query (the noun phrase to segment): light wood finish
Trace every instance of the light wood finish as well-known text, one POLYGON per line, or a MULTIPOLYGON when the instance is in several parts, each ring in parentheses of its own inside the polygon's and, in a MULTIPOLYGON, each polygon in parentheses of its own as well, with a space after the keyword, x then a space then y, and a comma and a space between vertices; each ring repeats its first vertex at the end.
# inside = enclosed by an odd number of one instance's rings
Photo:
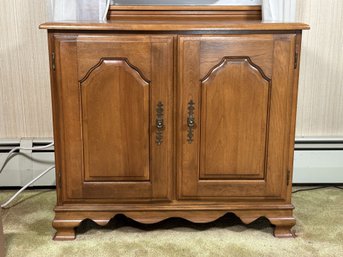
POLYGON ((343 43, 343 14, 343 1, 339 0, 324 1, 322 0, 302 0, 297 2, 297 20, 303 21, 307 21, 311 23, 311 32, 304 32, 302 59, 300 70, 299 103, 296 136, 316 136, 343 137, 343 88, 342 84, 343 78, 343 53, 342 49, 343 43))
POLYGON ((179 21, 168 20, 169 25, 150 22, 147 27, 143 17, 141 22, 122 22, 121 32, 110 31, 116 23, 101 23, 85 26, 81 24, 42 25, 49 28, 49 36, 55 144, 58 201, 53 226, 57 231, 55 240, 69 240, 75 238, 75 228, 85 219, 90 219, 101 225, 106 225, 115 214, 123 214, 140 222, 148 223, 157 222, 170 217, 181 217, 194 222, 210 222, 230 212, 236 214, 246 225, 264 215, 275 227, 274 235, 278 237, 291 237, 295 220, 292 215, 291 187, 297 90, 301 36, 301 28, 308 28, 307 25, 284 24, 274 27, 282 30, 267 30, 268 25, 246 22, 236 26, 223 20, 221 28, 212 18, 177 26, 179 21), (199 30, 175 31, 179 29, 199 28, 199 30))
POLYGON ((288 171, 289 137, 290 131, 291 107, 288 103, 292 101, 292 79, 284 79, 293 77, 295 39, 294 35, 259 35, 241 36, 180 36, 179 81, 179 95, 180 103, 178 129, 179 134, 178 142, 182 142, 178 150, 180 158, 179 171, 180 180, 179 199, 221 199, 249 197, 267 199, 283 199, 286 188, 284 181, 288 171), (195 122, 194 142, 190 144, 186 141, 188 132, 185 126, 188 114, 187 105, 191 99, 196 103, 195 122), (270 77, 266 76, 258 61, 253 63, 254 56, 258 56, 263 60, 263 66, 268 66, 266 60, 274 67, 270 77), (213 59, 222 59, 217 65, 206 71, 207 75, 203 79, 202 65, 206 65, 213 59), (272 55, 272 59, 267 58, 272 55), (201 67, 196 69, 191 67, 201 67))
POLYGON ((201 94, 198 105, 201 104, 199 112, 200 124, 199 130, 202 134, 202 141, 200 144, 200 179, 207 178, 220 178, 225 179, 243 176, 247 178, 263 178, 264 174, 264 170, 267 134, 267 129, 270 89, 270 79, 261 74, 259 70, 255 67, 251 60, 245 57, 225 58, 209 72, 206 78, 201 81, 201 94))
POLYGON ((139 18, 133 19, 126 19, 109 20, 101 23, 97 22, 81 21, 53 23, 45 23, 39 26, 41 29, 60 30, 81 30, 104 31, 128 31, 132 30, 141 31, 191 31, 195 30, 200 31, 209 31, 213 30, 218 31, 245 31, 254 30, 269 31, 274 30, 278 31, 283 30, 292 30, 290 31, 298 30, 309 29, 309 26, 303 23, 285 23, 254 21, 249 21, 234 20, 218 18, 219 19, 212 18, 209 20, 205 18, 196 20, 183 19, 163 18, 157 19, 151 18, 147 18, 140 20, 139 18))
POLYGON ((142 210, 126 210, 122 208, 119 210, 115 210, 103 208, 95 211, 93 207, 83 210, 64 210, 55 209, 56 214, 52 225, 58 230, 54 237, 55 240, 72 240, 76 238, 75 228, 79 226, 84 219, 90 219, 99 225, 102 226, 106 225, 115 215, 122 214, 141 223, 148 224, 156 223, 171 217, 181 217, 192 222, 201 223, 205 223, 216 220, 229 212, 234 214, 239 217, 244 224, 249 224, 251 223, 260 217, 266 217, 276 227, 274 231, 274 236, 281 238, 285 238, 294 237, 294 233, 289 230, 295 225, 295 220, 292 216, 292 209, 271 209, 266 206, 266 208, 243 208, 234 206, 222 210, 198 209, 186 209, 184 206, 182 210, 174 210, 169 207, 167 210, 158 210, 158 207, 154 210, 144 211, 145 215, 142 215, 142 210))
POLYGON ((51 48, 56 57, 56 69, 53 73, 53 98, 59 101, 54 108, 59 109, 54 114, 56 135, 57 160, 60 160, 58 150, 64 152, 57 167, 58 178, 62 185, 62 201, 75 202, 83 198, 90 199, 106 199, 132 201, 139 199, 145 201, 169 199, 171 194, 172 146, 173 123, 172 118, 173 105, 172 100, 173 67, 172 48, 173 37, 169 36, 99 36, 95 38, 87 35, 52 34, 50 37, 54 44, 51 48), (163 134, 163 141, 161 145, 155 144, 156 132, 155 126, 156 114, 155 109, 160 100, 164 105, 164 118, 167 122, 163 134), (87 64, 89 69, 83 69, 87 64))
POLYGON ((132 11, 152 11, 156 12, 165 11, 188 11, 192 12, 203 11, 220 11, 218 12, 225 11, 261 11, 261 5, 240 5, 242 6, 236 5, 181 5, 126 5, 128 6, 122 5, 111 5, 109 9, 111 11, 117 10, 132 11))
POLYGON ((150 147, 149 132, 149 120, 150 82, 143 78, 139 70, 131 65, 127 59, 115 58, 110 58, 106 59, 101 59, 100 62, 90 69, 86 76, 80 81, 82 112, 82 120, 84 151, 85 181, 110 180, 149 180, 149 151, 150 147))
POLYGON ((138 15, 141 19, 142 17, 157 18, 166 17, 175 19, 184 18, 191 19, 208 18, 212 17, 219 18, 225 18, 239 20, 237 19, 246 20, 261 20, 262 15, 261 10, 261 6, 175 6, 156 6, 158 5, 150 6, 145 5, 135 6, 132 5, 128 6, 117 6, 111 5, 108 14, 108 20, 117 20, 123 18, 130 18, 135 19, 138 15))

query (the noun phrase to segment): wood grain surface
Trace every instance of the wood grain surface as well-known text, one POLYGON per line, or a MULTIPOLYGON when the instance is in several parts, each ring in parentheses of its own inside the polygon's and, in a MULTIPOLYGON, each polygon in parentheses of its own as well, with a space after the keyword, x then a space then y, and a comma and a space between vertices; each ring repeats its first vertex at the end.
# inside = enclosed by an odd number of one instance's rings
POLYGON ((83 219, 90 219, 104 226, 115 213, 112 208, 121 207, 120 213, 141 222, 157 222, 170 217, 180 217, 196 222, 211 221, 231 211, 247 224, 263 215, 275 226, 274 233, 276 237, 291 237, 295 220, 292 215, 291 196, 291 164, 293 160, 296 104, 301 36, 301 29, 309 29, 308 25, 301 23, 266 23, 249 19, 236 21, 215 17, 191 19, 186 15, 183 19, 138 17, 130 20, 120 19, 106 22, 54 23, 44 24, 40 27, 49 29, 50 70, 52 87, 58 201, 53 225, 56 230, 55 240, 75 239, 75 229, 83 219), (137 205, 138 212, 127 212, 131 205, 137 205), (276 207, 269 210, 265 209, 272 203, 279 203, 276 207), (152 208, 163 208, 167 208, 154 212, 152 208), (179 211, 172 211, 179 204, 179 211), (196 211, 200 208, 208 211, 196 211))
MULTIPOLYGON (((93 66, 88 74, 80 84, 82 108, 82 123, 84 141, 85 175, 85 180, 89 181, 138 180, 149 180, 149 152, 150 148, 149 137, 149 119, 150 83, 143 78, 139 70, 131 65, 127 59, 110 58, 108 59, 103 59, 95 66, 93 66)), ((99 46, 93 44, 94 48, 99 46)))
POLYGON ((255 178, 264 178, 265 160, 268 110, 270 101, 269 95, 270 89, 269 79, 266 80, 256 68, 249 61, 251 60, 244 57, 224 58, 219 65, 212 69, 207 78, 201 82, 201 129, 203 140, 201 145, 200 170, 200 178, 215 179, 227 179, 236 177, 255 178))
POLYGON ((210 20, 206 19, 199 19, 195 18, 191 19, 186 19, 162 18, 156 19, 148 17, 145 19, 118 19, 101 22, 95 21, 50 22, 40 25, 40 29, 63 30, 88 30, 93 31, 97 30, 106 31, 130 31, 134 30, 141 31, 190 31, 194 30, 203 31, 209 30, 224 31, 231 30, 235 31, 252 30, 270 31, 271 30, 288 30, 292 31, 296 30, 309 29, 309 25, 302 23, 291 23, 267 22, 252 20, 247 21, 233 20, 221 18, 214 18, 210 20))
POLYGON ((91 34, 57 34, 50 34, 50 49, 55 52, 56 60, 55 70, 51 70, 53 95, 56 166, 58 181, 58 202, 77 202, 81 199, 109 199, 119 201, 134 201, 169 200, 172 194, 173 126, 173 55, 173 37, 169 35, 163 36, 102 35, 95 37, 91 34), (163 141, 160 145, 156 144, 156 107, 158 102, 162 102, 164 106, 163 117, 165 121, 165 127, 163 131, 163 141), (88 66, 84 70, 79 68, 88 66), (84 52, 87 48, 88 55, 84 52))
POLYGON ((177 133, 178 149, 178 177, 180 178, 178 192, 179 199, 195 199, 199 200, 259 197, 266 199, 285 199, 286 184, 284 182, 288 167, 290 125, 292 113, 291 108, 293 85, 293 75, 295 44, 295 35, 241 35, 236 37, 228 36, 183 36, 179 36, 178 81, 179 86, 178 98, 180 102, 177 115, 178 123, 177 133), (190 143, 186 141, 188 133, 186 121, 189 115, 187 105, 191 99, 195 102, 195 114, 194 141, 190 143), (234 56, 232 62, 228 62, 227 69, 217 63, 217 69, 212 67, 205 72, 205 79, 201 74, 202 68, 214 59, 220 60, 225 59, 223 52, 229 57, 234 56), (265 74, 263 67, 269 67, 272 63, 272 72, 269 79, 265 74), (213 78, 213 71, 218 70, 217 78, 213 78), (256 60, 256 62, 249 61, 246 66, 244 60, 256 60), (224 77, 225 83, 217 82, 224 77), (240 91, 234 85, 240 85, 240 91), (273 46, 269 48, 270 40, 273 46), (272 84, 269 88, 269 80, 272 84))

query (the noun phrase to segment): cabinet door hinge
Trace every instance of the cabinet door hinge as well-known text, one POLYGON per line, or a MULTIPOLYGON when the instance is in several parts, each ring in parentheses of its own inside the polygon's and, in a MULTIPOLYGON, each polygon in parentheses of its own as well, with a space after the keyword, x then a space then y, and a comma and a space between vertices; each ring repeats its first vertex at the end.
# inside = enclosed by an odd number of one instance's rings
POLYGON ((294 63, 294 69, 297 69, 298 65, 298 61, 299 57, 298 58, 299 55, 297 49, 295 50, 294 63))
POLYGON ((52 56, 51 54, 52 60, 52 69, 54 72, 56 68, 55 57, 55 52, 52 52, 52 56))
POLYGON ((290 184, 291 174, 290 170, 287 171, 287 176, 286 180, 287 182, 287 186, 290 184))
POLYGON ((58 187, 61 188, 62 188, 62 179, 61 172, 59 172, 58 175, 58 187))

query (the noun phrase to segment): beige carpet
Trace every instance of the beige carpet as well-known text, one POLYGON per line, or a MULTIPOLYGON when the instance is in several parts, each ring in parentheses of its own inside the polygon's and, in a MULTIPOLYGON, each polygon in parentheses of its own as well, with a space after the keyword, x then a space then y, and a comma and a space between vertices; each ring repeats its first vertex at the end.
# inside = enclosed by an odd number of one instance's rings
MULTIPOLYGON (((77 230, 77 240, 67 242, 57 242, 51 240, 54 230, 51 226, 55 201, 55 192, 51 190, 29 191, 25 192, 17 204, 3 212, 3 218, 7 256, 21 257, 88 256, 154 256, 158 257, 169 256, 207 256, 211 257, 222 256, 280 257, 285 256, 290 257, 294 256, 317 257, 343 256, 343 190, 328 188, 314 191, 302 192, 293 195, 293 201, 296 208, 295 213, 297 220, 296 230, 299 237, 292 239, 277 239, 272 236, 272 228, 266 220, 261 219, 248 226, 243 225, 238 219, 230 215, 225 216, 215 222, 207 224, 195 224, 179 219, 172 219, 153 225, 145 225, 139 224, 122 216, 117 216, 107 227, 100 227, 89 221, 84 222, 82 228, 77 230)), ((6 199, 12 192, 0 191, 0 201, 6 199)))

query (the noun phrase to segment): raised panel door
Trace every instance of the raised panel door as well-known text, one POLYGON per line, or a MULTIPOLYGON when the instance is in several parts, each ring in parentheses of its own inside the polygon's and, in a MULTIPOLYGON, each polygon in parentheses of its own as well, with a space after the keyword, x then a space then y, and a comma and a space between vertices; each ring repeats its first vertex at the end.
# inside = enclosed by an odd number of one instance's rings
POLYGON ((289 142, 293 77, 294 35, 232 35, 228 36, 179 36, 179 63, 178 94, 180 98, 178 105, 178 139, 179 143, 178 154, 178 199, 226 200, 231 199, 285 199, 286 193, 288 166, 289 142))
POLYGON ((82 130, 83 137, 85 181, 121 181, 125 180, 129 181, 142 180, 149 181, 149 149, 150 145, 149 136, 149 109, 150 95, 149 93, 150 81, 144 79, 137 69, 129 64, 127 59, 113 58, 108 58, 100 61, 87 77, 81 80, 82 130))
POLYGON ((61 117, 62 134, 66 140, 62 141, 61 146, 65 158, 63 162, 61 184, 65 188, 63 197, 64 201, 75 201, 80 198, 84 201, 153 201, 169 200, 172 193, 172 140, 173 122, 172 118, 173 106, 173 36, 142 36, 136 35, 124 36, 100 35, 96 36, 80 35, 55 35, 55 42, 57 80, 56 86, 60 88, 63 112, 68 114, 61 117))

